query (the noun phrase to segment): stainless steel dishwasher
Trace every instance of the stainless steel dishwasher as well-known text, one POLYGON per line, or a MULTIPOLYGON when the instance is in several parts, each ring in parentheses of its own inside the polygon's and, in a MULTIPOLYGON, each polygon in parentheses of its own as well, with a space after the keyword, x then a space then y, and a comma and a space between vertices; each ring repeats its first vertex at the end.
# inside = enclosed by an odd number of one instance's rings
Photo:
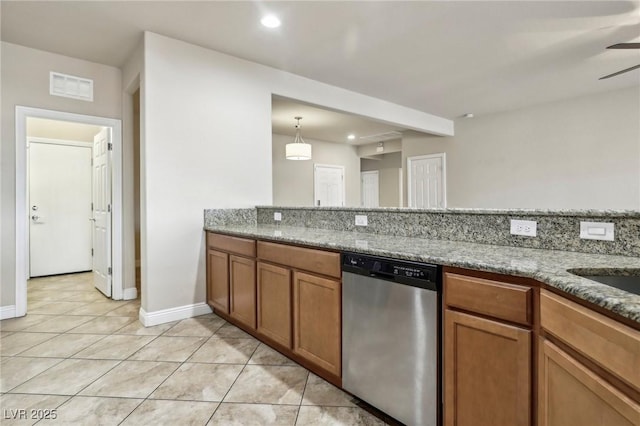
POLYGON ((343 386, 347 391, 406 425, 415 426, 438 426, 441 421, 440 315, 441 297, 441 270, 439 266, 344 252, 342 259, 343 283, 342 346, 343 386))

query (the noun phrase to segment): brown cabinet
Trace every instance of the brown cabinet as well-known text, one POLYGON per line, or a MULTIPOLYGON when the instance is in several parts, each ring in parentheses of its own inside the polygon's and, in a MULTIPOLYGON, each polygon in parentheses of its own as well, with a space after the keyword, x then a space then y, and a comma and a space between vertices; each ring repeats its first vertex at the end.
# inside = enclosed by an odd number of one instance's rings
POLYGON ((542 289, 540 300, 540 319, 543 336, 539 340, 538 416, 540 426, 577 426, 586 424, 596 426, 640 426, 640 332, 558 295, 542 289))
POLYGON ((230 308, 229 313, 231 317, 239 321, 249 327, 255 329, 256 325, 256 261, 252 259, 232 255, 229 256, 230 286, 230 308))
POLYGON ((444 358, 443 362, 444 400, 444 426, 523 426, 532 424, 531 408, 532 404, 532 332, 529 326, 518 326, 532 323, 532 289, 528 287, 449 272, 445 272, 444 287, 444 358))
POLYGON ((257 263, 257 332, 265 336, 287 348, 291 349, 292 313, 291 305, 292 301, 291 294, 291 271, 287 268, 277 266, 261 262, 257 263))
POLYGON ((256 244, 255 240, 246 239, 211 233, 207 233, 207 302, 217 313, 229 315, 245 326, 255 329, 256 323, 256 244))
POLYGON ((227 314, 229 313, 229 275, 228 262, 229 254, 215 250, 209 249, 207 252, 207 303, 214 308, 227 314))
POLYGON ((293 329, 294 333, 293 352, 337 376, 341 376, 341 282, 337 280, 324 278, 296 271, 293 276, 293 329))
POLYGON ((540 426, 635 426, 640 425, 640 406, 574 358, 545 339, 540 339, 539 378, 539 393, 538 410, 540 426))
POLYGON ((222 317, 275 348, 337 386, 341 386, 341 274, 339 253, 284 244, 246 239, 208 232, 207 237, 207 301, 222 317))

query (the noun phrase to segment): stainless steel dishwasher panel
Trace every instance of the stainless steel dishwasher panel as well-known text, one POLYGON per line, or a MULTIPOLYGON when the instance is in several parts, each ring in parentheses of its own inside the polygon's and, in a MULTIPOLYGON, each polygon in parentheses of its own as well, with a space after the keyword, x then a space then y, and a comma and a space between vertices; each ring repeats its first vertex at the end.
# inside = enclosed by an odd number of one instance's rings
POLYGON ((352 273, 343 272, 343 388, 407 425, 436 426, 439 400, 438 385, 438 292, 352 273))

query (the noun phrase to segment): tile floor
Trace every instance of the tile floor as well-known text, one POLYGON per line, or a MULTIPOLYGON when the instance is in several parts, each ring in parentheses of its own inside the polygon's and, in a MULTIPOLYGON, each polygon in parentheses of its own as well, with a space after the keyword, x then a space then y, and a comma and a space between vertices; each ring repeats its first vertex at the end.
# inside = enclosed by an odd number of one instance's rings
POLYGON ((28 316, 0 321, 0 421, 2 425, 46 423, 104 425, 380 425, 385 423, 355 405, 351 397, 312 373, 213 314, 146 328, 138 322, 139 301, 111 301, 93 288, 90 273, 33 279, 28 282, 28 316), (38 419, 55 410, 56 419, 38 419))

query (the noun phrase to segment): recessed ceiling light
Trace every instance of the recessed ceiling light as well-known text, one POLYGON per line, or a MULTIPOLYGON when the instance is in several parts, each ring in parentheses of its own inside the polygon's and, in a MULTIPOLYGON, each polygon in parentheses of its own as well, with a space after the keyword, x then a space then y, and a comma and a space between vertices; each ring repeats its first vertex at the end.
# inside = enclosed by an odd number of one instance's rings
POLYGON ((268 28, 276 28, 280 26, 281 25, 281 21, 280 20, 277 16, 273 15, 265 15, 261 20, 262 25, 268 28))
POLYGON ((474 114, 472 113, 467 113, 463 115, 463 118, 474 118, 474 114))
POLYGON ((347 136, 348 140, 353 140, 357 137, 354 134, 350 134, 347 136))

